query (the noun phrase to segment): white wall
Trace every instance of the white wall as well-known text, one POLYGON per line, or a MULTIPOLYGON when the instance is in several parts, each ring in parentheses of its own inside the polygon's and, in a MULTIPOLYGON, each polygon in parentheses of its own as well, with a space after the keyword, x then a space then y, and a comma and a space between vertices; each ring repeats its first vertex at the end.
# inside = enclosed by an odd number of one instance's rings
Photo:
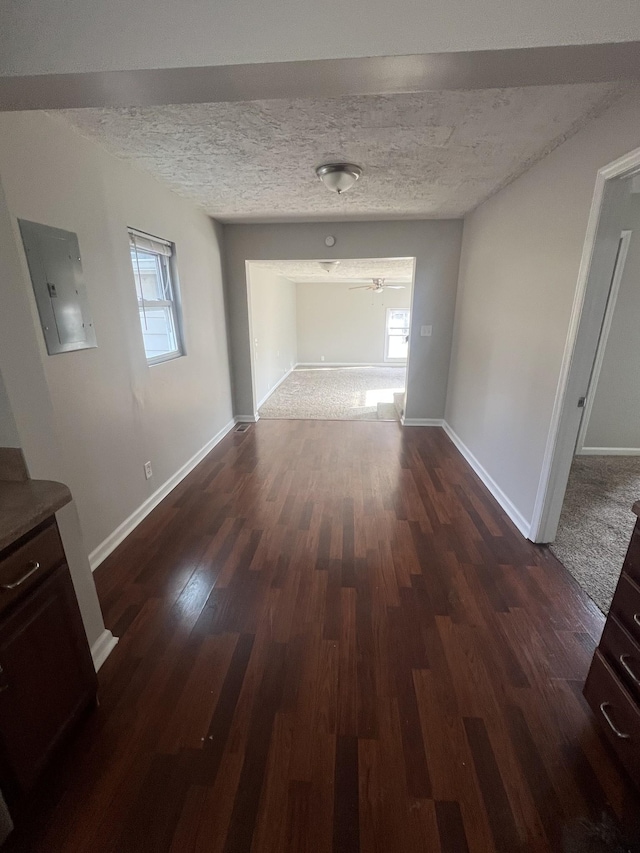
POLYGON ((467 217, 465 222, 446 417, 450 425, 526 521, 531 521, 560 369, 597 170, 640 144, 640 95, 628 96, 467 217))
POLYGON ((4 383, 1 372, 0 375, 0 447, 20 447, 20 442, 17 429, 4 383))
POLYGON ((267 269, 252 264, 249 271, 250 285, 251 326, 253 342, 255 392, 258 407, 275 386, 297 363, 296 314, 296 286, 292 281, 267 269))
MULTIPOLYGON (((12 222, 0 183, 0 279, 2 283, 2 310, 0 314, 0 364, 18 435, 30 476, 36 478, 67 482, 68 456, 74 449, 57 442, 53 408, 38 341, 35 334, 32 311, 12 222)), ((76 501, 56 513, 66 555, 89 643, 94 651, 105 646, 112 639, 105 629, 78 517, 76 501)))
POLYGON ((366 364, 384 363, 386 314, 388 308, 411 308, 411 284, 406 284, 404 290, 387 290, 380 294, 364 290, 351 290, 352 284, 348 282, 330 282, 316 283, 297 283, 298 361, 302 364, 320 363, 322 355, 327 363, 366 364))
POLYGON ((604 357, 585 438, 584 446, 588 448, 633 449, 640 451, 640 194, 632 194, 630 207, 625 219, 625 230, 632 230, 632 234, 609 335, 607 340, 604 357))
POLYGON ((328 0, 320 7, 294 0, 270 0, 261 4, 246 0, 190 0, 186 4, 168 0, 131 3, 119 0, 22 0, 11 4, 11 13, 5 12, 0 33, 0 73, 37 74, 120 69, 178 67, 284 61, 303 59, 397 55, 535 46, 600 43, 640 39, 640 7, 632 0, 604 3, 599 0, 558 0, 552 4, 543 0, 484 0, 480 4, 461 0, 430 0, 424 3, 401 0, 393 4, 380 0, 328 0))
POLYGON ((235 413, 242 416, 252 416, 253 410, 245 261, 250 260, 277 260, 416 257, 410 354, 407 382, 407 418, 440 419, 444 414, 455 305, 462 226, 462 220, 420 220, 416 221, 348 222, 252 225, 228 225, 224 227, 229 333, 233 367, 235 413), (420 337, 419 331, 422 324, 434 326, 432 337, 420 337), (333 235, 337 242, 330 250, 324 243, 326 235, 333 235))
POLYGON ((36 343, 50 397, 56 436, 66 460, 62 474, 75 499, 88 552, 97 548, 117 527, 230 421, 232 414, 222 282, 219 231, 208 216, 142 172, 110 156, 94 143, 84 139, 59 118, 40 113, 0 114, 0 169, 16 242, 20 246, 17 216, 77 233, 98 348, 48 357, 46 352, 21 246, 21 278, 13 283, 29 301, 32 336, 36 343), (128 245, 127 225, 175 241, 187 356, 149 368, 145 360, 128 245), (155 476, 146 482, 142 464, 151 460, 155 476))

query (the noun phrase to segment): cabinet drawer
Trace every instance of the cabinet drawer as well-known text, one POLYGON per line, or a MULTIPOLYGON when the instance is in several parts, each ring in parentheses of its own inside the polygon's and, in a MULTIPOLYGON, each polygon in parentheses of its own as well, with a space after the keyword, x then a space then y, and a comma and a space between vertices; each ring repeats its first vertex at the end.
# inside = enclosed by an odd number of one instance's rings
POLYGON ((54 520, 49 524, 27 538, 17 547, 13 547, 0 554, 0 612, 23 595, 29 589, 51 570, 65 561, 65 555, 56 524, 54 520))
POLYGON ((587 679, 584 690, 585 697, 599 721, 608 740, 636 784, 640 785, 640 710, 604 658, 596 651, 587 679))
POLYGON ((96 678, 69 572, 65 564, 49 573, 0 623, 0 785, 5 797, 16 799, 32 786, 56 748, 95 696, 96 678))
POLYGON ((623 566, 623 570, 635 581, 640 584, 640 519, 636 523, 625 559, 623 566))
POLYGON ((640 644, 640 587, 623 572, 618 583, 610 611, 632 636, 640 644))
POLYGON ((620 625, 615 616, 609 615, 599 646, 600 651, 638 702, 640 702, 640 647, 627 631, 620 625))

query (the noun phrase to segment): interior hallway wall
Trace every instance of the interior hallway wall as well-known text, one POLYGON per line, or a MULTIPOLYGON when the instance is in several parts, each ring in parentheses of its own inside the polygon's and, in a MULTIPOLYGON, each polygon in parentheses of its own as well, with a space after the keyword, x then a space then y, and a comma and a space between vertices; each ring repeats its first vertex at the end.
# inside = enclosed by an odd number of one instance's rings
POLYGON ((320 283, 305 282, 297 284, 298 360, 301 364, 312 364, 320 362, 323 355, 326 363, 349 364, 375 364, 384 362, 386 317, 388 308, 402 309, 411 307, 411 283, 405 284, 403 290, 387 290, 380 293, 358 289, 349 289, 357 283, 334 281, 320 283))
MULTIPOLYGON (((34 332, 32 308, 24 281, 22 265, 10 215, 6 203, 3 189, 0 183, 0 279, 2 283, 2 310, 0 314, 0 365, 6 390, 7 401, 15 427, 17 443, 21 446, 31 478, 67 482, 68 454, 74 450, 57 441, 54 413, 38 341, 34 332)), ((93 648, 109 641, 110 633, 105 628, 79 520, 77 500, 55 513, 89 644, 93 648)))
POLYGON ((0 447, 9 447, 13 448, 20 447, 20 440, 9 400, 1 373, 0 374, 0 447))
MULTIPOLYGON (((66 460, 59 473, 74 494, 88 552, 94 551, 195 454, 232 421, 232 410, 222 281, 220 228, 203 212, 143 172, 107 154, 99 145, 83 138, 58 116, 41 113, 0 114, 0 168, 20 263, 20 274, 10 281, 30 307, 31 318, 28 333, 37 348, 51 402, 55 436, 66 460), (18 230, 17 217, 77 232, 88 298, 97 338, 98 348, 47 356, 18 230), (152 367, 146 363, 128 242, 128 225, 175 242, 187 355, 152 367), (146 481, 143 465, 151 460, 154 477, 146 481)), ((36 396, 43 390, 25 386, 21 393, 36 396)), ((23 423, 19 430, 37 427, 23 423)))
POLYGON ((640 454, 640 193, 631 194, 629 209, 625 218, 625 230, 632 230, 625 264, 599 378, 584 443, 586 448, 609 452, 635 450, 640 454))
POLYGON ((250 349, 245 261, 250 260, 316 259, 320 260, 383 257, 416 257, 411 340, 407 383, 408 387, 407 418, 440 419, 444 414, 454 315, 462 230, 462 220, 419 220, 414 221, 304 223, 224 226, 229 333, 233 368, 235 413, 240 416, 252 416, 253 410, 250 349), (434 326, 432 337, 419 337, 422 324, 434 326), (325 246, 326 235, 333 235, 337 241, 331 249, 325 246))
POLYGON ((527 524, 532 517, 568 329, 597 170, 639 145, 640 96, 633 92, 468 216, 465 221, 446 420, 527 524))
POLYGON ((251 323, 254 358, 254 376, 257 406, 259 407, 274 387, 297 363, 296 308, 296 285, 285 277, 253 264, 250 269, 251 323))

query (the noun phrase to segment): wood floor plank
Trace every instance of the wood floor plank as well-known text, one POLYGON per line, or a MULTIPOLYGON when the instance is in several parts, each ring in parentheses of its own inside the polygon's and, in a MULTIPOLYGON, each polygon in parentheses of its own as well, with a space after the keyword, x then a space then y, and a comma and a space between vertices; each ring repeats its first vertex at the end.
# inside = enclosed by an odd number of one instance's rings
POLYGON ((104 562, 95 575, 107 626, 118 632, 121 640, 100 672, 100 704, 21 810, 6 851, 120 853, 163 850, 173 853, 535 853, 558 850, 576 827, 602 820, 632 826, 640 801, 594 722, 580 692, 604 619, 549 551, 524 540, 441 429, 374 422, 261 421, 242 433, 231 432, 104 562))

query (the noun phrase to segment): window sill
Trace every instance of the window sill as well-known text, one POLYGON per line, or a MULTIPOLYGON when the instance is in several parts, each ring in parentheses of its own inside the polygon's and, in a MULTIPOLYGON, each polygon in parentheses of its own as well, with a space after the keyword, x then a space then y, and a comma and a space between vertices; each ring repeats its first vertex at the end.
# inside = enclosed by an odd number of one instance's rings
POLYGON ((170 361, 178 359, 184 356, 184 352, 172 352, 164 355, 155 357, 147 360, 147 366, 153 366, 164 363, 170 361))

